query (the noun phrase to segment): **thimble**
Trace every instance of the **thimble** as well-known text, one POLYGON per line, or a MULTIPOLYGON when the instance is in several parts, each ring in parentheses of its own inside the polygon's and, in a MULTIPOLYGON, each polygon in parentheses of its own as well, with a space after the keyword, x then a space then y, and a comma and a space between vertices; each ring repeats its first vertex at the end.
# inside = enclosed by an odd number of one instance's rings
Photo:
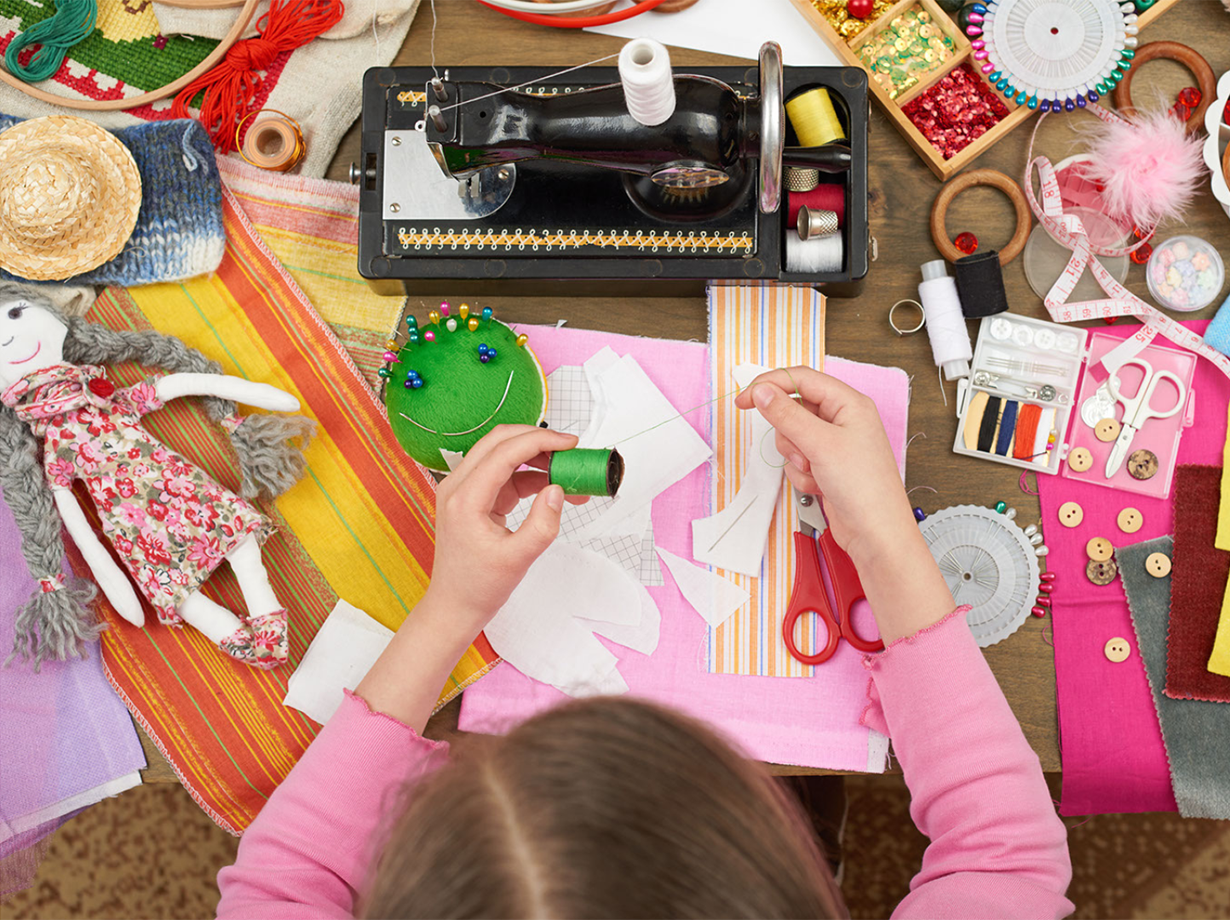
POLYGON ((793 192, 807 192, 816 188, 819 183, 819 170, 810 168, 786 167, 784 183, 787 190, 793 192))
POLYGON ((799 209, 797 228, 799 237, 803 240, 836 233, 839 228, 837 212, 826 210, 812 209, 805 206, 799 209))

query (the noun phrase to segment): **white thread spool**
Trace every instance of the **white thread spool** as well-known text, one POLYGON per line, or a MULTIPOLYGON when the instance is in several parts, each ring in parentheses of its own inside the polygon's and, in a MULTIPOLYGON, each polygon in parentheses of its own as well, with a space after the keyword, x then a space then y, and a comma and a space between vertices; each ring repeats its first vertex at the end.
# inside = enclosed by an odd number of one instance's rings
POLYGON ((667 121, 674 113, 676 105, 674 79, 669 54, 665 46, 655 40, 640 38, 626 43, 619 56, 619 70, 629 112, 642 125, 655 126, 667 121))
POLYGON ((795 230, 787 231, 786 244, 786 267, 788 272, 804 274, 829 274, 841 271, 844 259, 844 244, 841 232, 812 237, 806 240, 801 239, 795 230))
POLYGON ((954 279, 948 275, 944 260, 934 260, 921 266, 923 280, 919 287, 919 296, 924 308, 927 329, 936 366, 942 368, 946 380, 969 376, 973 350, 954 279))

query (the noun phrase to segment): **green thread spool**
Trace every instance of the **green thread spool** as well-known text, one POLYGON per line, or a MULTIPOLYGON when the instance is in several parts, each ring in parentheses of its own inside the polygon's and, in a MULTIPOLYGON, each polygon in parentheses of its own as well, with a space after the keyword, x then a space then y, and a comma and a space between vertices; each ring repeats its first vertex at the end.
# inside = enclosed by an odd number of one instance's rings
POLYGON ((567 495, 614 497, 619 489, 624 473, 624 463, 620 454, 615 449, 573 449, 553 453, 550 460, 548 474, 550 483, 561 486, 567 495))

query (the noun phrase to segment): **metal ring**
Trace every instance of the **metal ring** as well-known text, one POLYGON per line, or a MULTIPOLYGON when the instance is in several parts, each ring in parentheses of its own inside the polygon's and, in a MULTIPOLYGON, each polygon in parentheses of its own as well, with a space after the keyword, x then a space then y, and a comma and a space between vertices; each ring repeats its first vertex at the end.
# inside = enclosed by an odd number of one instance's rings
POLYGON ((784 100, 784 80, 780 45, 774 42, 765 42, 760 49, 759 60, 761 120, 760 137, 760 159, 759 168, 761 184, 759 208, 763 214, 775 213, 780 206, 783 175, 783 160, 785 145, 785 130, 786 118, 784 100))
POLYGON ((917 301, 910 299, 903 299, 894 304, 890 309, 889 318, 890 325, 899 336, 903 336, 919 332, 924 328, 926 321, 925 311, 922 305, 917 301), (919 322, 915 327, 908 329, 902 329, 898 327, 895 321, 895 310, 903 304, 909 304, 918 309, 920 316, 919 322))

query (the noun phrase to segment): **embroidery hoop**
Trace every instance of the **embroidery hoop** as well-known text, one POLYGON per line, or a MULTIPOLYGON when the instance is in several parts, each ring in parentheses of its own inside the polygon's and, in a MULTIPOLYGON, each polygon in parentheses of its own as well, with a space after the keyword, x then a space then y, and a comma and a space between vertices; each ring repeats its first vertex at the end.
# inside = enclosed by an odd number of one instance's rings
POLYGON ((31 97, 46 103, 67 108, 88 111, 119 111, 150 104, 177 92, 220 62, 239 39, 255 15, 259 0, 160 0, 170 6, 194 9, 219 9, 242 5, 239 15, 229 31, 210 54, 189 72, 160 88, 133 97, 111 100, 78 99, 46 92, 19 79, 0 66, 0 80, 31 97))

